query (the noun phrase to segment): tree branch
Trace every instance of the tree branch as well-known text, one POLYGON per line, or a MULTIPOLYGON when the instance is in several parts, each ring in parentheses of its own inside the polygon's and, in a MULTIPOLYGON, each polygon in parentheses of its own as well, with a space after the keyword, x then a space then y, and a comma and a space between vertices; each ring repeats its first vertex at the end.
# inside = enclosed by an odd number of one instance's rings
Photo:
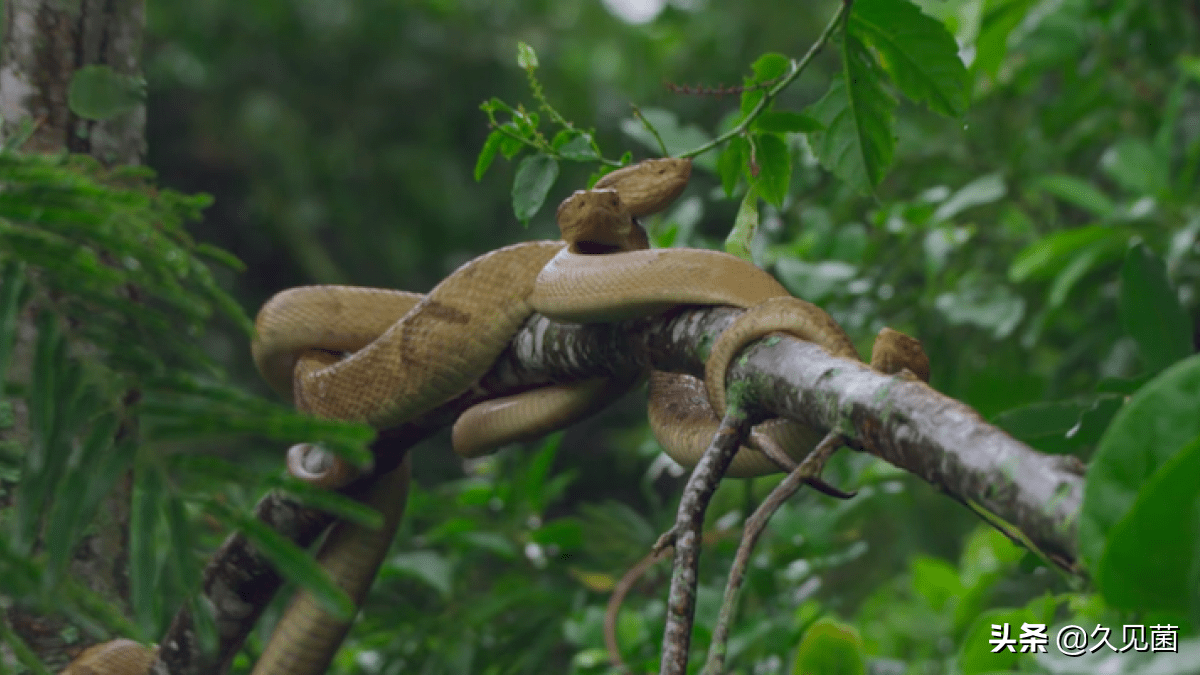
MULTIPOLYGON (((849 446, 869 453, 918 476, 956 500, 981 510, 1020 531, 1022 538, 1068 570, 1078 572, 1076 526, 1083 491, 1083 464, 1073 457, 1042 454, 984 421, 975 410, 919 382, 876 372, 864 363, 834 357, 815 345, 793 338, 765 339, 748 348, 728 372, 729 381, 745 381, 748 399, 771 413, 826 431, 836 429, 847 437, 849 446)), ((609 325, 570 326, 535 316, 513 340, 512 346, 484 381, 490 389, 501 390, 537 380, 562 381, 605 373, 628 374, 628 369, 652 364, 655 368, 703 377, 704 360, 714 339, 729 326, 741 310, 715 307, 682 309, 648 319, 609 325)))
MULTIPOLYGON (((727 374, 730 381, 745 381, 746 403, 821 430, 837 429, 851 445, 921 477, 959 502, 980 507, 1018 529, 1025 539, 1068 570, 1075 570, 1077 554, 1076 522, 1082 499, 1082 465, 1074 458, 1041 454, 984 421, 973 409, 919 382, 878 373, 862 363, 834 357, 812 343, 786 337, 764 339, 746 349, 727 374)), ((685 308, 647 319, 611 324, 581 325, 559 324, 540 316, 532 316, 478 386, 413 423, 381 433, 375 445, 378 467, 393 466, 407 449, 445 425, 473 403, 545 384, 605 375, 630 378, 648 367, 702 376, 709 345, 741 312, 730 307, 685 308)), ((221 643, 218 662, 227 665, 280 583, 268 563, 236 533, 215 555, 205 574, 205 594, 216 611, 221 643)), ((267 497, 271 504, 260 504, 258 516, 304 547, 312 542, 311 523, 328 522, 330 518, 283 497, 267 497), (282 520, 271 513, 287 513, 282 520)), ((169 647, 176 636, 167 635, 163 660, 171 662, 169 647)), ((190 617, 176 618, 180 628, 190 630, 190 617)))

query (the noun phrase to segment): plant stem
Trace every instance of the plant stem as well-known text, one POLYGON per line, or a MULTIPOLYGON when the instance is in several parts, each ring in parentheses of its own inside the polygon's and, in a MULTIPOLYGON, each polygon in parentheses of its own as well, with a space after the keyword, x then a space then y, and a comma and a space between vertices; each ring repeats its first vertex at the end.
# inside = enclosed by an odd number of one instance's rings
POLYGON ((818 38, 803 57, 798 61, 791 61, 791 71, 766 92, 752 111, 746 115, 742 121, 732 129, 704 144, 681 154, 680 158, 696 157, 744 132, 753 121, 768 107, 775 97, 794 81, 807 67, 813 58, 825 45, 850 6, 850 2, 844 0, 818 38))

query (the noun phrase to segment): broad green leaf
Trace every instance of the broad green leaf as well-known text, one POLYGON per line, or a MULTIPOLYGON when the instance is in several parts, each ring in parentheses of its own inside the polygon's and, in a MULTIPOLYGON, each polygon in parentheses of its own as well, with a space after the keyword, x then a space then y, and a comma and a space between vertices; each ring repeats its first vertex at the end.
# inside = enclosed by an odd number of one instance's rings
POLYGON ((970 68, 977 78, 982 72, 994 80, 1008 52, 1010 34, 1025 18, 1035 0, 991 0, 986 3, 986 8, 975 43, 976 56, 970 68))
POLYGON ((1031 445, 1044 452, 1065 453, 1096 444, 1121 404, 1121 397, 1110 394, 1069 400, 1039 402, 1006 411, 997 415, 993 422, 1016 438, 1031 445))
POLYGON ((591 144, 591 135, 574 130, 563 130, 556 135, 552 145, 559 154, 566 159, 581 161, 590 161, 599 158, 591 144))
POLYGON ((1115 205, 1110 198, 1088 181, 1066 174, 1048 174, 1036 179, 1035 184, 1055 197, 1075 206, 1086 210, 1099 217, 1104 218, 1112 216, 1116 209, 1115 205))
POLYGON ((1177 56, 1176 64, 1180 71, 1196 82, 1200 82, 1200 56, 1187 55, 1182 54, 1177 56))
POLYGON ((750 115, 758 105, 765 97, 766 92, 760 88, 754 88, 742 92, 739 111, 742 117, 744 118, 750 115))
POLYGON ((758 192, 764 200, 777 208, 781 208, 788 191, 791 179, 791 157, 786 143, 778 134, 760 133, 752 141, 757 151, 756 157, 760 168, 759 174, 754 182, 758 192))
POLYGON ((1119 311, 1122 325, 1138 344, 1141 356, 1151 372, 1157 372, 1192 353, 1192 322, 1167 278, 1165 266, 1159 257, 1143 244, 1139 243, 1129 249, 1121 273, 1121 283, 1119 299, 1119 311))
POLYGON ((1018 283, 1031 279, 1048 279, 1059 273, 1080 250, 1102 241, 1123 246, 1127 235, 1124 231, 1110 227, 1097 225, 1091 225, 1052 233, 1030 244, 1018 254, 1009 268, 1008 276, 1011 281, 1018 283))
POLYGON ((806 298, 813 302, 819 302, 844 289, 846 285, 857 276, 859 270, 856 266, 840 261, 807 262, 791 257, 780 258, 776 265, 776 270, 781 282, 790 291, 798 297, 806 298))
POLYGON ((1080 415, 1093 405, 1087 401, 1077 400, 1037 402, 1035 403, 1002 413, 993 422, 1019 440, 1027 441, 1049 435, 1064 435, 1078 423, 1080 415))
POLYGON ((939 206, 933 215, 931 221, 938 222, 948 220, 963 211, 971 207, 996 202, 1006 195, 1006 186, 1000 174, 994 173, 976 178, 958 190, 939 206))
POLYGON ((1157 470, 1142 487, 1129 513, 1111 529, 1096 577, 1096 582, 1107 602, 1113 608, 1137 612, 1162 611, 1194 615, 1200 607, 1200 548, 1200 446, 1200 434, 1157 470))
POLYGON ((752 125, 755 130, 764 132, 781 134, 786 133, 810 133, 820 131, 823 127, 819 121, 807 115, 791 111, 782 111, 770 110, 761 114, 752 125))
POLYGON ((938 295, 935 300, 935 307, 951 324, 962 325, 972 325, 989 331, 994 339, 1001 339, 1012 333, 1025 313, 1025 300, 1013 292, 1007 285, 974 283, 975 284, 963 284, 953 292, 948 292, 938 295))
POLYGON ((724 249, 729 253, 749 262, 753 262, 752 257, 751 245, 759 223, 758 194, 752 186, 743 198, 735 218, 734 225, 726 239, 724 249))
POLYGON ((546 546, 554 546, 564 552, 578 551, 584 544, 584 528, 577 518, 565 517, 555 519, 546 523, 541 527, 529 533, 530 538, 533 542, 546 546))
POLYGON ((752 83, 760 83, 770 81, 782 76, 787 73, 790 61, 785 55, 777 53, 767 53, 759 57, 752 66, 753 74, 752 83))
POLYGON ((509 160, 513 159, 526 146, 519 138, 525 136, 519 127, 512 122, 507 122, 501 127, 511 130, 513 134, 502 134, 499 143, 499 149, 502 156, 509 160))
POLYGON ((861 638, 854 627, 824 617, 815 623, 805 632, 798 649, 792 671, 797 675, 863 675, 867 672, 865 655, 861 638))
POLYGON ((489 168, 501 146, 504 139, 504 134, 498 130, 493 130, 489 135, 479 153, 474 171, 474 177, 477 182, 481 180, 485 172, 489 168))
POLYGON ((944 611, 952 607, 965 591, 957 569, 943 559, 917 555, 909 562, 909 571, 912 579, 911 586, 914 591, 922 596, 929 607, 938 611, 944 611))
POLYGON ((1120 140, 1112 146, 1101 156, 1100 165, 1105 172, 1127 190, 1134 194, 1154 196, 1169 189, 1169 161, 1167 157, 1160 156, 1151 144, 1139 138, 1127 137, 1120 140))
POLYGON ((747 140, 740 135, 731 139, 725 148, 718 157, 717 168, 726 197, 731 197, 736 187, 744 165, 747 151, 747 140))
POLYGON ((93 120, 105 120, 134 109, 145 101, 145 81, 141 78, 116 73, 110 67, 102 65, 89 65, 81 68, 74 73, 68 88, 68 107, 72 112, 81 117, 93 120))
POLYGON ((1195 413, 1200 397, 1200 356, 1191 356, 1164 371, 1139 390, 1114 417, 1103 437, 1089 466, 1079 525, 1080 552, 1091 570, 1100 570, 1103 553, 1116 527, 1132 510, 1144 487, 1161 467, 1200 434, 1200 416, 1195 413))
POLYGON ((1104 240, 1089 245, 1076 253, 1055 277, 1047 297, 1047 306, 1053 308, 1063 305, 1078 282, 1092 270, 1122 259, 1122 243, 1112 240, 1104 240))
POLYGON ((878 52, 880 64, 903 93, 915 103, 927 103, 933 111, 953 117, 963 116, 969 103, 971 78, 958 55, 958 45, 942 23, 922 13, 920 9, 905 0, 855 0, 848 25, 849 31, 878 52))
POLYGON ((526 225, 529 221, 541 208, 550 189, 557 177, 559 168, 557 160, 547 155, 539 154, 524 158, 518 166, 512 191, 514 213, 519 221, 526 225))
POLYGON ((982 675, 1010 671, 1018 663, 1020 646, 1003 640, 1016 640, 1022 634, 1022 624, 1037 621, 1026 608, 1016 609, 993 609, 980 614, 961 639, 958 663, 963 675, 982 675))
POLYGON ((404 576, 421 581, 437 592, 445 600, 449 598, 452 592, 454 563, 438 553, 433 551, 412 551, 389 556, 380 570, 380 580, 404 576))
POLYGON ((861 193, 869 193, 881 180, 893 160, 895 141, 893 132, 895 101, 881 86, 870 55, 855 37, 846 36, 843 52, 844 71, 835 77, 826 95, 809 109, 809 113, 824 126, 825 130, 809 135, 814 143, 813 149, 823 166, 861 193))

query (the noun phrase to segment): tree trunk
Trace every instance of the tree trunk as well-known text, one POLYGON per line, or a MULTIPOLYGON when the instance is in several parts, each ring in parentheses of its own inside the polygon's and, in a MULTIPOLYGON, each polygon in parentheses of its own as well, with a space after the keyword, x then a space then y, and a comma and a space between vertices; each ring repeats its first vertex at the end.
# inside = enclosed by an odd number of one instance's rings
MULTIPOLYGON (((29 135, 20 149, 27 152, 89 154, 105 165, 140 165, 145 154, 145 106, 141 103, 103 120, 86 119, 74 113, 67 103, 73 75, 83 66, 106 65, 116 74, 139 82, 145 8, 143 0, 9 0, 3 3, 3 34, 0 43, 0 142, 29 135)), ((94 531, 77 550, 72 565, 72 575, 116 605, 123 607, 128 595, 127 559, 130 483, 128 476, 108 499, 96 522, 94 531)), ((52 667, 62 666, 94 639, 86 637, 80 644, 68 645, 63 636, 66 623, 60 618, 43 616, 10 604, 3 619, 52 667)), ((21 317, 11 373, 14 382, 28 382, 35 334, 31 313, 21 317)), ((1 434, 22 443, 27 437, 27 412, 19 399, 12 400, 16 426, 1 434)), ((11 662, 11 655, 0 651, 0 660, 11 662)), ((0 494, 11 495, 11 486, 4 486, 0 494)), ((11 506, 7 496, 0 509, 11 506)))

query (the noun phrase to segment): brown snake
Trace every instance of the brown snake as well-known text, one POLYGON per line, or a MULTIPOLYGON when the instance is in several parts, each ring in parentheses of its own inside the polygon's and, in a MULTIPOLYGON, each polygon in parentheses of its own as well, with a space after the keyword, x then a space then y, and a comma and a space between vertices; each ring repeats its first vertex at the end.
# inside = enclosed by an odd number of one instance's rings
MULTIPOLYGON (((650 420, 656 436, 669 455, 685 467, 697 463, 724 413, 724 374, 729 360, 747 343, 777 330, 817 343, 836 356, 859 358, 843 329, 819 307, 792 297, 767 272, 726 253, 693 249, 649 250, 646 235, 634 218, 662 210, 682 192, 690 176, 691 160, 648 160, 606 175, 592 190, 576 192, 561 204, 557 214, 564 241, 535 241, 501 248, 466 263, 425 296, 389 290, 339 286, 300 287, 281 292, 260 309, 253 351, 257 367, 270 384, 305 411, 323 417, 363 421, 382 429, 408 421, 465 391, 485 374, 527 318, 535 312, 563 322, 596 323, 650 315, 681 304, 727 305, 748 310, 714 343, 704 383, 688 376, 653 372, 650 381, 650 420)), ((618 385, 599 379, 571 385, 558 385, 480 404, 463 414, 454 426, 454 450, 464 456, 477 456, 511 440, 540 435, 594 412, 621 393, 618 385)), ((402 514, 408 477, 408 461, 378 481, 367 503, 384 513, 385 527, 374 531, 340 522, 317 555, 332 576, 358 604, 369 587, 402 514)), ((350 624, 336 621, 302 591, 283 616, 253 673, 313 675, 324 672, 350 624)), ((728 475, 749 476, 775 472, 806 455, 821 437, 816 431, 786 420, 771 420, 755 427, 749 444, 737 453, 728 475)), ((871 365, 884 372, 910 371, 927 380, 929 364, 917 341, 885 328, 876 342, 871 365)), ((345 484, 354 474, 343 461, 308 455, 294 448, 287 465, 295 475, 332 488, 345 484)), ((148 665, 111 666, 83 663, 83 655, 62 672, 69 675, 143 675, 148 665)))

